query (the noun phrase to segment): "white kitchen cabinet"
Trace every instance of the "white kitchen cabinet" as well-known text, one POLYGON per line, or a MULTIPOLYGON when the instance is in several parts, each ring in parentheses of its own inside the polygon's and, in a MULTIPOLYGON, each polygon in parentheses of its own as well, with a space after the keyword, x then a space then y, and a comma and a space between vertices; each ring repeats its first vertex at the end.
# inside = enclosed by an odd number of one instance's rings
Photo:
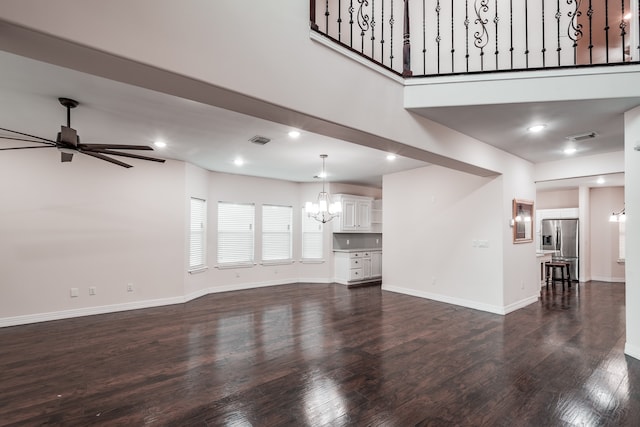
POLYGON ((338 220, 334 221, 334 232, 372 232, 372 205, 373 199, 368 197, 339 194, 334 196, 334 201, 342 203, 342 212, 338 220))
POLYGON ((382 276, 382 251, 371 251, 371 278, 378 278, 382 276))
POLYGON ((347 285, 363 283, 369 281, 379 280, 381 276, 381 251, 368 251, 365 250, 356 252, 334 252, 335 282, 347 285))

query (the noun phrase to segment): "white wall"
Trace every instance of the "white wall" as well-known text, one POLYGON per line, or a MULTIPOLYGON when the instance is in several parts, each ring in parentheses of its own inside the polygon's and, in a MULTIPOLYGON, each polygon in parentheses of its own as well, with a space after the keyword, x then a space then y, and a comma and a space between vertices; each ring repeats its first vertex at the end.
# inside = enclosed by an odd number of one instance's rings
POLYGON ((633 150, 640 142, 640 108, 636 108, 625 113, 625 207, 627 216, 626 229, 626 262, 625 266, 626 282, 626 339, 625 352, 640 360, 640 239, 636 238, 640 235, 640 151, 633 150))
POLYGON ((132 169, 125 169, 84 155, 75 155, 72 163, 61 163, 58 150, 21 150, 4 152, 0 158, 0 295, 0 325, 36 321, 50 312, 62 312, 64 317, 121 309, 138 307, 141 300, 145 306, 170 303, 180 300, 183 293, 184 227, 183 197, 185 184, 183 163, 172 161, 162 164, 137 161, 132 169), (70 298, 70 288, 78 288, 80 297, 70 298), (126 292, 127 283, 133 283, 134 292, 126 292), (89 287, 96 287, 96 295, 89 296, 89 287))
MULTIPOLYGON (((504 200, 504 177, 483 178, 436 166, 429 167, 383 176, 384 199, 383 248, 383 288, 496 313, 505 313, 520 303, 526 304, 537 300, 534 244, 513 245, 508 221, 511 216, 511 198, 504 200), (510 267, 503 266, 506 259, 517 263, 510 267)), ((523 198, 532 196, 527 192, 523 198)))
POLYGON ((504 162, 514 158, 495 148, 405 110, 402 85, 311 40, 308 26, 309 4, 295 0, 281 0, 276 13, 269 2, 254 2, 250 6, 231 0, 219 0, 215 2, 179 2, 157 0, 152 3, 114 0, 105 5, 75 0, 61 0, 55 3, 39 1, 7 0, 1 12, 1 18, 20 26, 4 25, 0 48, 16 53, 109 78, 279 122, 298 128, 405 155, 409 154, 432 163, 484 173, 501 172, 504 162), (264 31, 265 18, 269 20, 269 31, 264 31), (28 28, 54 37, 28 32, 28 28), (232 44, 227 38, 234 33, 232 44), (328 69, 333 77, 326 79, 328 69), (59 38, 77 43, 62 42, 59 38))
MULTIPOLYGON (((416 157, 445 166, 492 176, 502 172, 503 177, 488 179, 491 184, 471 193, 462 206, 476 210, 489 222, 464 224, 464 228, 478 239, 491 242, 488 249, 474 248, 474 266, 482 283, 458 281, 442 270, 442 283, 457 283, 452 291, 442 290, 455 298, 462 297, 499 311, 528 301, 536 276, 533 244, 512 245, 509 222, 513 197, 535 199, 531 165, 514 156, 405 110, 404 93, 400 84, 352 61, 310 39, 308 25, 308 3, 295 0, 281 0, 276 14, 270 2, 245 3, 229 0, 210 2, 176 2, 165 0, 150 2, 129 2, 115 0, 107 4, 74 0, 62 0, 58 2, 6 0, 1 11, 2 18, 19 26, 1 24, 4 38, 0 42, 0 48, 83 71, 209 104, 216 105, 357 143, 416 157), (269 22, 269 31, 264 31, 265 16, 269 22), (498 276, 499 282, 482 286, 498 276), (231 44, 228 34, 235 34, 231 44)), ((239 285, 229 271, 210 271, 206 273, 213 280, 188 281, 187 290, 198 293, 203 285, 215 287, 228 281, 239 285)), ((443 187, 460 196, 479 182, 467 177, 459 179, 462 187, 450 183, 443 187)), ((416 191, 409 186, 384 192, 385 199, 401 200, 416 191)), ((276 281, 292 277, 292 272, 286 268, 268 273, 276 281)), ((210 200, 226 191, 212 179, 209 183, 210 200)), ((464 253, 470 251, 471 240, 451 242, 464 253)), ((249 283, 256 279, 251 271, 240 276, 249 283)), ((450 197, 433 187, 434 193, 453 203, 450 197)), ((183 211, 184 197, 178 202, 183 211)), ((385 242, 392 233, 385 231, 385 242)))
MULTIPOLYGON (((0 193, 2 197, 0 231, 0 326, 10 325, 183 302, 209 293, 295 282, 330 283, 333 277, 332 228, 325 225, 324 242, 324 257, 321 262, 301 263, 301 237, 299 232, 304 201, 315 198, 319 189, 318 184, 305 184, 212 172, 178 161, 169 161, 162 165, 136 161, 133 169, 125 169, 84 156, 76 155, 72 163, 60 163, 58 150, 6 151, 0 158, 0 193), (255 265, 249 268, 217 269, 217 201, 256 203, 255 265), (261 265, 261 207, 263 203, 293 206, 293 263, 284 265, 261 265), (208 269, 194 274, 188 273, 190 197, 206 199, 208 207, 207 260, 208 269), (79 288, 79 298, 70 297, 70 288, 79 288), (88 296, 89 286, 97 288, 96 296, 88 296), (134 292, 127 292, 128 283, 134 284, 134 292)), ((380 189, 369 189, 378 194, 380 189)))
POLYGON ((620 211, 624 206, 624 187, 607 187, 603 188, 590 188, 590 225, 591 247, 590 265, 591 279, 610 282, 625 282, 624 264, 617 263, 619 247, 619 232, 618 223, 609 223, 609 217, 612 212, 620 211))
POLYGON ((625 156, 624 152, 620 151, 596 155, 579 157, 543 163, 539 163, 534 166, 534 177, 536 182, 543 181, 549 181, 570 178, 625 172, 625 156))
POLYGON ((578 208, 578 189, 573 189, 571 190, 539 191, 537 192, 536 197, 537 204, 536 205, 536 210, 541 209, 578 208))
POLYGON ((526 161, 520 160, 506 163, 502 178, 502 206, 501 227, 504 250, 503 255, 503 271, 504 279, 503 288, 504 308, 508 312, 532 302, 537 301, 539 294, 538 270, 539 266, 536 255, 535 238, 532 242, 513 244, 513 229, 508 225, 512 216, 512 199, 522 199, 534 201, 534 210, 535 204, 536 191, 533 176, 533 165, 526 161))

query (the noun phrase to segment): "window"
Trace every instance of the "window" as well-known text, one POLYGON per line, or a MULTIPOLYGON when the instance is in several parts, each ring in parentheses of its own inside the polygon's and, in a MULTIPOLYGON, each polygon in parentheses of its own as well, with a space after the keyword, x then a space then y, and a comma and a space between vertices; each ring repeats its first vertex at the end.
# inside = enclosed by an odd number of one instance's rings
POLYGON ((323 255, 323 224, 313 218, 309 217, 303 207, 302 212, 302 256, 303 260, 322 259, 323 255))
POLYGON ((195 198, 191 198, 190 203, 190 232, 189 255, 189 269, 192 270, 206 267, 205 266, 206 254, 206 200, 195 198))
POLYGON ((262 205, 262 261, 280 261, 292 259, 292 206, 262 205))
POLYGON ((255 206, 252 204, 242 204, 222 202, 218 202, 218 264, 237 263, 252 263, 254 259, 254 218, 255 206))

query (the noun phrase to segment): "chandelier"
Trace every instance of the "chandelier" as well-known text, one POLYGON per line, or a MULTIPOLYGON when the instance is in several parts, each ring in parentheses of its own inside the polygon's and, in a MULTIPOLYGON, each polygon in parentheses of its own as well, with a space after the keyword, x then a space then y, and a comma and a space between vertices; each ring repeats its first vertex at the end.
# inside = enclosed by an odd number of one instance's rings
POLYGON ((308 216, 324 224, 330 221, 341 214, 342 207, 340 202, 333 202, 330 193, 325 190, 325 180, 326 176, 325 167, 325 160, 328 156, 325 154, 321 154, 320 157, 322 160, 322 171, 320 177, 322 180, 322 190, 318 195, 316 203, 310 202, 306 202, 305 206, 305 210, 308 216))

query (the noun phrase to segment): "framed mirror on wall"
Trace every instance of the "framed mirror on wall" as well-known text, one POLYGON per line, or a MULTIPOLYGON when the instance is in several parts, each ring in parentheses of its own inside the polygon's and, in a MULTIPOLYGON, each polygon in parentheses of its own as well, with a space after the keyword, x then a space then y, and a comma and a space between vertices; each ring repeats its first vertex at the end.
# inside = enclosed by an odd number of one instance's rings
POLYGON ((533 201, 518 199, 513 199, 513 211, 512 215, 513 237, 513 243, 525 243, 533 241, 534 213, 534 203, 533 201))

